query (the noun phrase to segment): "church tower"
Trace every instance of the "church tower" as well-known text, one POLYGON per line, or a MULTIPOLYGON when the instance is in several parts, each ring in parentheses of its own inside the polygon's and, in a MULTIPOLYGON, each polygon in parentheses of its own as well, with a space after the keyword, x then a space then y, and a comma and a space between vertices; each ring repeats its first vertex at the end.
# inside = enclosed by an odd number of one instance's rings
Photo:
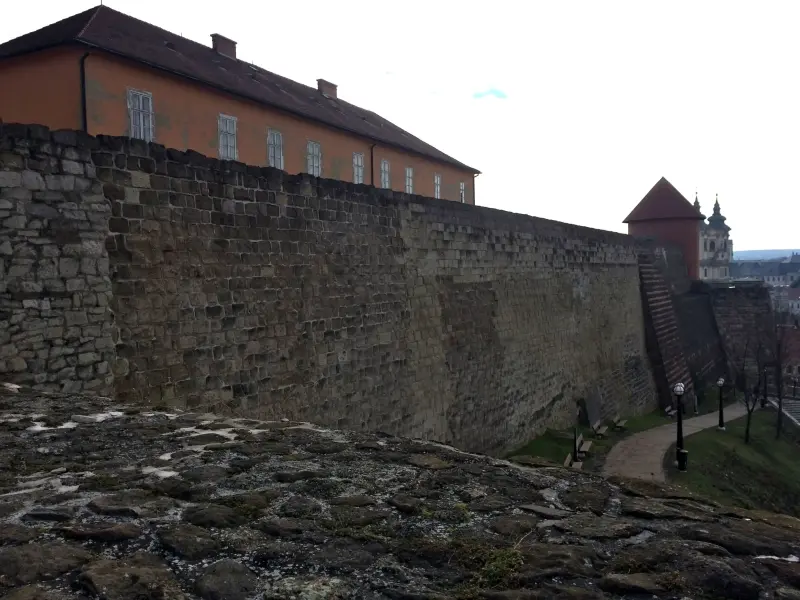
MULTIPOLYGON (((730 237, 731 228, 726 224, 726 217, 722 216, 717 194, 712 214, 707 221, 702 223, 700 229, 700 270, 699 275, 702 280, 725 280, 730 278, 730 264, 733 254, 733 243, 730 237)), ((696 195, 694 206, 699 210, 699 201, 696 195)))

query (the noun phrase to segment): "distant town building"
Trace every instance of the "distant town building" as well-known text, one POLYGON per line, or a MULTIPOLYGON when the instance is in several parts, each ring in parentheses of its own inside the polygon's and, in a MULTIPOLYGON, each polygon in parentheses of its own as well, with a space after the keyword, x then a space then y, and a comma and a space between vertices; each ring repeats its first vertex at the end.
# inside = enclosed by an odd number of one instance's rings
MULTIPOLYGON (((783 358, 785 375, 788 376, 784 384, 792 385, 795 380, 800 384, 800 327, 797 325, 788 325, 784 334, 784 354, 783 358)), ((800 389, 797 394, 800 395, 800 389)))
POLYGON ((787 299, 786 299, 789 312, 794 316, 800 317, 800 287, 796 288, 788 287, 787 290, 787 299))
POLYGON ((769 288, 775 309, 788 312, 800 317, 800 298, 798 294, 800 287, 791 287, 800 285, 800 253, 792 253, 792 255, 781 260, 747 261, 732 261, 731 266, 731 276, 736 279, 762 280, 769 288))
MULTIPOLYGON (((730 237, 731 228, 725 223, 726 219, 721 213, 718 196, 716 197, 712 215, 702 222, 700 226, 700 263, 699 275, 701 280, 724 280, 731 278, 730 265, 733 254, 733 243, 730 237)), ((694 207, 700 212, 700 204, 696 194, 694 203, 694 207)))
POLYGON ((800 280, 800 253, 792 253, 792 255, 781 260, 765 260, 753 261, 749 260, 735 261, 731 264, 731 275, 740 279, 758 279, 763 281, 769 286, 790 286, 800 280))

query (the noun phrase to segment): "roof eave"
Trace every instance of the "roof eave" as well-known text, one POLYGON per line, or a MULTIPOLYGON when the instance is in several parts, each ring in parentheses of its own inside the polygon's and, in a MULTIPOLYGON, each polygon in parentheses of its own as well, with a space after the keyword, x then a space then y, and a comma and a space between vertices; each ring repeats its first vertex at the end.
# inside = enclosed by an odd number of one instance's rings
POLYGON ((8 60, 31 54, 63 46, 67 46, 74 43, 82 43, 75 40, 69 40, 53 43, 49 43, 9 54, 0 54, 0 61, 8 60))
POLYGON ((622 221, 625 224, 641 222, 664 221, 703 221, 704 219, 700 217, 667 217, 647 218, 643 218, 633 217, 632 214, 622 221))

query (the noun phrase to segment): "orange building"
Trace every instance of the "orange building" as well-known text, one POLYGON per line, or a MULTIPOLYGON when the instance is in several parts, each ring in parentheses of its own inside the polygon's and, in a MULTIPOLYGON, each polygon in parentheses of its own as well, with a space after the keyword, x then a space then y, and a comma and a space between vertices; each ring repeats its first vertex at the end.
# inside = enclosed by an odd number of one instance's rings
POLYGON ((0 122, 38 123, 54 129, 79 129, 90 133, 129 136, 184 150, 191 149, 210 156, 357 183, 474 204, 474 178, 479 172, 447 155, 372 112, 338 99, 337 86, 319 78, 316 90, 237 59, 235 42, 215 33, 210 48, 101 5, 0 45, 0 122))

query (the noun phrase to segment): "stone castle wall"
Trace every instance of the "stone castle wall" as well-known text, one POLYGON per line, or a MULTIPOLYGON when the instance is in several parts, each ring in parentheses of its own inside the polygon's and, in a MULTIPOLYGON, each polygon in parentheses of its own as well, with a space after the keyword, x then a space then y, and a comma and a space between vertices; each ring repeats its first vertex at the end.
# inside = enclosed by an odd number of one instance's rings
POLYGON ((735 282, 728 284, 710 284, 705 286, 709 295, 729 370, 729 377, 733 376, 737 369, 741 369, 742 359, 746 357, 745 366, 748 371, 754 370, 757 364, 756 353, 761 347, 765 357, 774 350, 774 335, 772 315, 772 306, 768 288, 760 282, 735 282))
POLYGON ((696 290, 675 297, 675 309, 681 334, 684 351, 697 393, 703 396, 702 400, 713 397, 717 378, 728 376, 725 354, 718 329, 709 294, 700 290, 696 290))
POLYGON ((75 144, 60 145, 61 136, 35 127, 19 138, 0 137, 0 379, 74 392, 88 390, 109 394, 112 386, 115 351, 113 317, 111 309, 112 287, 109 275, 109 259, 104 247, 108 233, 110 206, 103 193, 103 185, 97 178, 88 147, 79 147, 75 144))
POLYGON ((137 402, 183 406, 261 417, 289 417, 345 428, 377 430, 444 441, 469 450, 504 452, 545 428, 571 424, 577 401, 598 387, 605 390, 606 414, 639 412, 655 407, 656 395, 646 352, 635 243, 632 237, 492 210, 221 161, 119 138, 91 138, 75 132, 48 132, 40 127, 7 126, 0 138, 2 309, 14 317, 0 331, 0 378, 52 387, 95 388, 137 402), (68 349, 67 372, 57 367, 62 347, 68 349))

